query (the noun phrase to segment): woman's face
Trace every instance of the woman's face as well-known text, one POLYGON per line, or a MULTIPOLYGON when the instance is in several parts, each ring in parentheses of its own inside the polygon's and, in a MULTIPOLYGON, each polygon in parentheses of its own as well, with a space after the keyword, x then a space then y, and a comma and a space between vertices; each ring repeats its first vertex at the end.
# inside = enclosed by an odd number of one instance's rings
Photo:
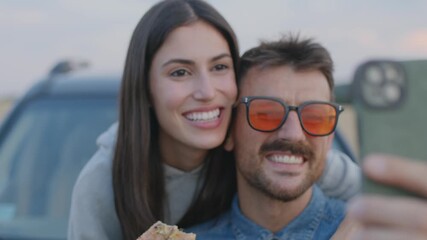
POLYGON ((151 105, 154 109, 160 126, 159 133, 160 143, 163 149, 167 148, 171 150, 208 150, 218 146, 224 141, 230 119, 232 105, 236 99, 237 91, 233 62, 227 41, 223 37, 217 30, 210 25, 202 21, 198 21, 178 28, 171 32, 164 43, 155 55, 150 70, 149 81, 151 97, 151 105))

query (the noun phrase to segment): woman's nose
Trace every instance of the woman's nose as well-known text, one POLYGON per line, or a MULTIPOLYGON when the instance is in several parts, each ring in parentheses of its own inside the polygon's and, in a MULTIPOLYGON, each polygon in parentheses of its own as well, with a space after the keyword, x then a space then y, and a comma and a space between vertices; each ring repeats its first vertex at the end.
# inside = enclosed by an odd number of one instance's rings
POLYGON ((194 82, 195 87, 194 91, 193 96, 196 100, 204 101, 208 101, 213 99, 215 97, 216 93, 215 85, 213 79, 207 74, 201 74, 199 78, 195 80, 195 84, 194 82))

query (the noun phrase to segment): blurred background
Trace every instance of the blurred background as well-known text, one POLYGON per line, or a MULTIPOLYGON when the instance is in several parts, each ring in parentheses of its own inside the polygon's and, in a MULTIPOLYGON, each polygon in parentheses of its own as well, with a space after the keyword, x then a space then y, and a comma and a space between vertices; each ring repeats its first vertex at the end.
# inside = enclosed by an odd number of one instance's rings
MULTIPOLYGON (((427 57, 427 1, 419 0, 408 1, 390 0, 367 1, 369 0, 353 1, 325 0, 319 1, 293 0, 286 1, 282 0, 257 1, 238 0, 207 0, 225 16, 237 33, 242 51, 256 45, 260 39, 273 39, 289 31, 306 36, 314 37, 330 50, 336 63, 336 78, 338 83, 350 81, 356 65, 365 60, 372 58, 385 58, 408 59, 427 57)), ((110 71, 121 71, 129 40, 135 26, 145 11, 157 1, 151 0, 46 0, 42 1, 24 0, 2 0, 0 4, 0 99, 14 99, 28 89, 32 84, 45 75, 55 62, 68 58, 84 59, 90 62, 92 68, 110 71)), ((0 111, 6 107, 0 104, 0 111)))

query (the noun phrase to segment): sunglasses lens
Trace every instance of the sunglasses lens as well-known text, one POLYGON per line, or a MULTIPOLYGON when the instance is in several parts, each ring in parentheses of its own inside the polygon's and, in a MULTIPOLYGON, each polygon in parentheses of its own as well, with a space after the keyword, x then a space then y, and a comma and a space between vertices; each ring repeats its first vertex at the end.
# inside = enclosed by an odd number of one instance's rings
POLYGON ((279 126, 282 121, 285 114, 285 108, 278 102, 272 100, 266 99, 254 99, 250 102, 249 109, 249 121, 252 127, 258 130, 263 131, 271 131, 275 129, 279 126))
POLYGON ((328 134, 332 132, 336 124, 337 118, 337 114, 336 109, 332 105, 319 103, 315 103, 304 106, 301 112, 301 118, 302 124, 305 130, 311 134, 316 135, 324 135, 328 134))

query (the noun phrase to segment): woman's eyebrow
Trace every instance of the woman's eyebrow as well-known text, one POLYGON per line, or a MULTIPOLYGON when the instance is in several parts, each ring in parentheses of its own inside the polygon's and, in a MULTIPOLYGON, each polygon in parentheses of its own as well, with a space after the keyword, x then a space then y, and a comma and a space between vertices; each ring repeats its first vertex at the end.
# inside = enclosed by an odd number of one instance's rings
POLYGON ((223 58, 227 57, 232 58, 230 54, 228 53, 225 53, 221 54, 212 58, 211 61, 213 61, 211 62, 216 61, 223 58))
POLYGON ((176 63, 188 65, 193 65, 195 64, 194 61, 186 59, 181 59, 177 58, 175 59, 171 59, 166 62, 163 65, 162 63, 162 67, 164 67, 170 64, 176 63))
MULTIPOLYGON (((195 62, 191 60, 187 59, 175 58, 169 60, 163 64, 162 63, 162 67, 164 67, 170 64, 176 63, 188 65, 195 65, 195 62)), ((210 61, 213 62, 218 60, 224 58, 228 57, 231 58, 231 55, 228 53, 223 53, 216 56, 212 57, 210 61)))

